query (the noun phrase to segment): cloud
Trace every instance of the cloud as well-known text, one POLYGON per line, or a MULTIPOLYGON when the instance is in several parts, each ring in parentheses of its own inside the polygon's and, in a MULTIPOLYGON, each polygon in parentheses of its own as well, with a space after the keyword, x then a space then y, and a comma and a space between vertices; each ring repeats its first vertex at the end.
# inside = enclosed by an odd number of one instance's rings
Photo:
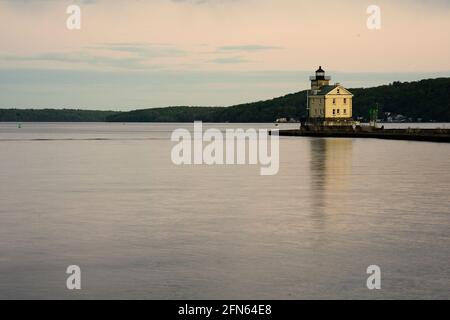
POLYGON ((181 56, 186 54, 185 51, 175 47, 171 45, 161 44, 130 43, 105 43, 101 44, 95 45, 89 48, 96 50, 104 50, 111 51, 124 52, 138 55, 142 57, 158 57, 181 56))
POLYGON ((270 46, 260 45, 250 44, 248 45, 235 45, 223 46, 216 49, 219 51, 226 51, 231 52, 229 51, 249 52, 262 51, 283 49, 281 47, 275 46, 270 46))
POLYGON ((35 54, 18 56, 12 55, 6 55, 0 56, 0 60, 7 61, 41 61, 58 62, 72 64, 85 64, 97 66, 104 66, 116 68, 133 69, 144 69, 148 68, 161 67, 161 65, 151 64, 153 58, 167 58, 185 56, 186 52, 171 45, 163 44, 129 43, 102 43, 91 46, 85 47, 83 51, 71 52, 47 52, 35 54))
POLYGON ((131 57, 120 57, 120 58, 96 55, 82 52, 71 52, 67 53, 59 52, 50 52, 44 53, 23 56, 13 56, 9 55, 5 56, 0 56, 0 59, 6 61, 14 61, 18 62, 23 61, 47 61, 51 62, 74 63, 82 63, 90 65, 106 66, 120 68, 129 68, 133 69, 138 68, 147 68, 150 66, 145 64, 143 58, 131 57))
MULTIPOLYGON (((238 53, 247 54, 257 52, 261 52, 271 50, 278 50, 282 47, 251 44, 246 45, 230 45, 218 47, 214 53, 220 54, 229 53, 235 53, 240 54, 238 53)), ((214 59, 209 61, 218 64, 238 64, 251 62, 251 60, 238 55, 239 56, 223 57, 214 59)))
POLYGON ((233 64, 250 62, 250 60, 244 58, 239 56, 235 56, 233 57, 229 57, 219 58, 211 60, 211 62, 219 64, 233 64))
MULTIPOLYGON (((0 68, 0 91, 9 93, 3 95, 0 104, 0 108, 19 107, 33 107, 37 108, 54 107, 75 107, 101 109, 114 109, 129 110, 143 107, 181 105, 229 105, 267 99, 306 89, 310 85, 308 78, 314 69, 306 71, 296 70, 243 71, 239 72, 225 70, 212 72, 199 71, 161 70, 145 70, 139 73, 132 70, 66 70, 17 68, 19 69, 0 68)), ((407 81, 448 76, 450 72, 434 73, 341 73, 330 71, 330 75, 349 88, 374 86, 395 81, 407 81)))

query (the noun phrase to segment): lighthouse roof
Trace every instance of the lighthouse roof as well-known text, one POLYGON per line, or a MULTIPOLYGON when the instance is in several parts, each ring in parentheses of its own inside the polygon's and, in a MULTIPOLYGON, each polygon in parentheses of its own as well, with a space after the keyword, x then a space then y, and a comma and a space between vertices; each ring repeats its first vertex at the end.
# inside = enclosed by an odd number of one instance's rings
POLYGON ((318 95, 325 95, 332 91, 334 89, 338 87, 338 85, 329 85, 321 87, 318 93, 318 95))
POLYGON ((341 93, 344 94, 348 94, 352 95, 352 93, 342 86, 340 85, 327 85, 322 87, 317 91, 312 93, 311 95, 320 96, 324 96, 332 92, 334 89, 339 88, 344 91, 341 93))
POLYGON ((318 70, 315 71, 318 72, 325 72, 320 65, 318 70))

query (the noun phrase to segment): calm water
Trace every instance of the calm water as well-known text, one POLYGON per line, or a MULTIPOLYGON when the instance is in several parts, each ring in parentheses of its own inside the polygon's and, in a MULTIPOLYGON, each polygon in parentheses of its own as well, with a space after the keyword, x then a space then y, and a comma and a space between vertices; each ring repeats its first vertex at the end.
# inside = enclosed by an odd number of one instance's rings
MULTIPOLYGON (((16 124, 0 123, 0 298, 20 298, 43 299, 52 298, 223 299, 283 299, 450 298, 450 144, 365 139, 280 138, 280 170, 277 176, 259 176, 259 166, 174 166, 169 158, 173 144, 169 139, 172 129, 180 127, 190 128, 193 124, 24 124, 20 130, 16 124), (79 265, 82 270, 82 290, 75 292, 65 289, 67 265, 79 265), (366 288, 366 268, 373 264, 380 265, 382 273, 382 290, 370 291, 366 288)), ((247 125, 211 125, 215 127, 256 127, 247 125)))

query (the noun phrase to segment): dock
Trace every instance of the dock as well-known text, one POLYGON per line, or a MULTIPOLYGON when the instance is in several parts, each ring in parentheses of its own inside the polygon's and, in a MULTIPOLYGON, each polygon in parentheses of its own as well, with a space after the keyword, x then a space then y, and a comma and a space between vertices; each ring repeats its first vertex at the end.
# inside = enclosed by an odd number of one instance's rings
POLYGON ((450 143, 450 129, 422 129, 418 128, 398 129, 370 128, 372 127, 340 128, 301 128, 300 129, 288 130, 279 130, 279 136, 286 136, 311 137, 336 138, 371 138, 380 139, 399 140, 422 141, 446 143, 450 143))

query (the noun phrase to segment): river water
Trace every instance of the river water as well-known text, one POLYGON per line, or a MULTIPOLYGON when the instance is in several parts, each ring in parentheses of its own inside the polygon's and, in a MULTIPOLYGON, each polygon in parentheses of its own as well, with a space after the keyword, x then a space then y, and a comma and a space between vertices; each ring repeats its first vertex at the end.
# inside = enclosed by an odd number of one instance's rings
MULTIPOLYGON (((280 166, 277 176, 260 176, 258 165, 217 165, 177 166, 172 163, 170 135, 175 128, 192 128, 192 124, 24 123, 20 129, 15 123, 0 123, 0 299, 51 299, 373 299, 450 299, 450 144, 369 139, 328 139, 280 136, 280 166), (69 291, 66 287, 66 267, 77 264, 81 269, 81 290, 69 291), (381 268, 381 290, 368 290, 366 268, 375 264, 381 268)), ((273 124, 207 124, 205 128, 273 128, 273 124)), ((282 124, 281 128, 296 127, 296 124, 282 124)))

